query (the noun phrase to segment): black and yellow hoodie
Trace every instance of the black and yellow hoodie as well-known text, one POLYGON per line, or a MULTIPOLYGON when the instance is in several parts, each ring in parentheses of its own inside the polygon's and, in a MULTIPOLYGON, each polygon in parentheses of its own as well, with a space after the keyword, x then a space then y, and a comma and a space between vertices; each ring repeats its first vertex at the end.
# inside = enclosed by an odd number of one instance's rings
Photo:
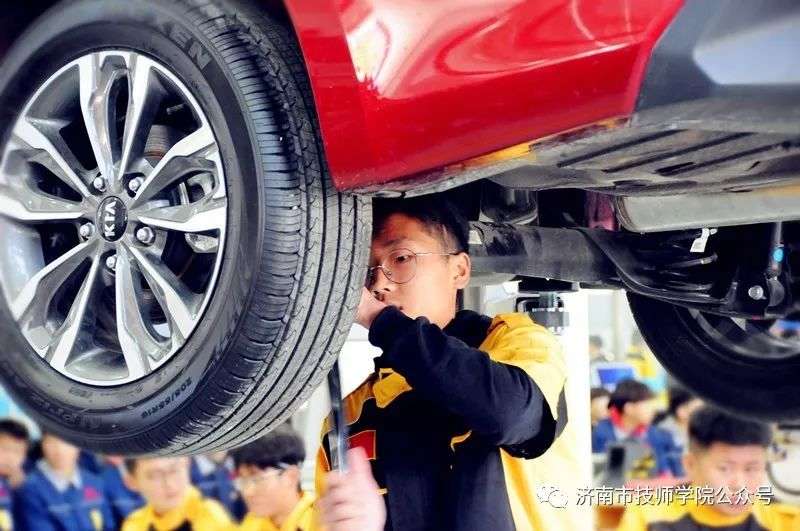
POLYGON ((632 505, 627 507, 617 531, 800 531, 800 510, 794 507, 773 503, 756 502, 750 511, 735 516, 727 515, 718 511, 711 505, 699 505, 695 503, 680 503, 676 500, 669 504, 655 505, 632 505))
MULTIPOLYGON (((567 420, 564 390, 566 370, 556 338, 523 314, 505 314, 492 319, 470 311, 461 311, 444 330, 422 318, 412 319, 391 306, 380 313, 369 331, 370 342, 384 351, 376 360, 376 373, 345 399, 344 407, 350 432, 349 445, 363 447, 371 460, 374 475, 384 495, 388 515, 386 529, 407 531, 424 530, 462 531, 532 529, 537 503, 532 459, 544 453, 563 430, 567 420)), ((329 469, 328 439, 324 436, 317 467, 317 489, 324 489, 324 475, 329 469)), ((330 429, 329 419, 323 427, 323 436, 330 429)))

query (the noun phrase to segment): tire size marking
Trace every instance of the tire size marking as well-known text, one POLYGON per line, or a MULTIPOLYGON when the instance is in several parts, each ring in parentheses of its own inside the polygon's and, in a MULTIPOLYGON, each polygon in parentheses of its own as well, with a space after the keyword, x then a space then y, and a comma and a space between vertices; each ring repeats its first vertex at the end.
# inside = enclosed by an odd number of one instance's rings
POLYGON ((181 394, 185 393, 192 383, 192 379, 190 377, 164 399, 160 401, 157 405, 153 406, 142 412, 141 417, 146 418, 160 411, 176 400, 181 394))

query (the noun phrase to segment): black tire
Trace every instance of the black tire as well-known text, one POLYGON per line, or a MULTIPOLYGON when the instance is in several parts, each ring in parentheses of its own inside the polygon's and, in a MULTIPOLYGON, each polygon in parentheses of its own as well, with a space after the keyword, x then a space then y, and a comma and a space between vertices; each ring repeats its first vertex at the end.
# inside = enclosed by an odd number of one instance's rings
POLYGON ((227 0, 80 0, 60 3, 40 18, 15 44, 0 69, 0 93, 3 115, 0 127, 7 127, 37 85, 64 64, 88 51, 103 48, 126 48, 148 55, 171 68, 202 105, 217 136, 227 177, 228 211, 227 243, 216 289, 199 325, 181 350, 163 366, 139 381, 110 388, 94 387, 71 380, 51 368, 30 347, 12 318, 4 298, 0 297, 1 372, 5 387, 19 404, 46 429, 90 450, 120 454, 153 454, 205 452, 241 445, 285 420, 311 393, 332 365, 348 333, 360 295, 369 245, 372 209, 366 200, 336 192, 328 175, 304 66, 292 31, 247 6, 227 0))
POLYGON ((780 421, 800 418, 800 354, 778 358, 746 356, 732 350, 703 330, 688 309, 628 292, 631 311, 644 338, 656 357, 667 371, 696 394, 728 411, 761 420, 780 421))

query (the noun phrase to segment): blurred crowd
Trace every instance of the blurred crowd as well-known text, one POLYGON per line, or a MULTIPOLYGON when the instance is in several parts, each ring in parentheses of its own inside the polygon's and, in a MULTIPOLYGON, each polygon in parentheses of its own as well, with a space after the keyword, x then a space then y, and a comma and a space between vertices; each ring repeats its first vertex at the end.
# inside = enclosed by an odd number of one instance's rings
MULTIPOLYGON (((0 531, 34 530, 39 531, 291 531, 314 529, 314 496, 301 489, 301 468, 306 456, 302 438, 286 425, 231 452, 219 452, 190 457, 152 457, 129 459, 116 455, 93 455, 44 430, 34 441, 25 424, 10 418, 0 419, 0 531)), ((679 503, 673 498, 655 504, 621 503, 613 515, 598 512, 599 528, 623 531, 646 531, 666 522, 682 530, 676 523, 686 521, 689 529, 698 522, 710 529, 743 524, 742 529, 800 530, 800 509, 779 504, 726 502, 722 495, 751 495, 767 484, 768 457, 773 438, 772 426, 753 420, 740 418, 706 404, 686 389, 667 381, 651 354, 636 341, 621 360, 607 354, 600 339, 592 336, 590 351, 594 386, 591 390, 591 439, 596 485, 611 488, 639 485, 716 489, 714 504, 679 503)))
POLYGON ((290 427, 284 426, 230 453, 220 452, 192 457, 153 457, 129 459, 113 455, 93 455, 44 430, 38 440, 32 440, 25 425, 14 419, 0 419, 0 531, 104 531, 221 530, 262 531, 307 529, 311 526, 313 497, 301 490, 300 476, 305 454, 303 441, 290 427))
POLYGON ((658 493, 659 499, 654 503, 635 499, 598 508, 598 528, 622 531, 645 531, 651 529, 765 529, 776 531, 800 529, 800 508, 776 500, 769 484, 768 467, 774 436, 774 427, 766 423, 732 414, 708 404, 684 388, 668 380, 652 354, 634 336, 634 344, 620 362, 607 354, 599 337, 593 336, 589 342, 594 387, 590 391, 591 437, 595 477, 593 482, 598 488, 658 493), (683 500, 665 495, 683 492, 683 500), (701 493, 708 489, 705 501, 701 493))

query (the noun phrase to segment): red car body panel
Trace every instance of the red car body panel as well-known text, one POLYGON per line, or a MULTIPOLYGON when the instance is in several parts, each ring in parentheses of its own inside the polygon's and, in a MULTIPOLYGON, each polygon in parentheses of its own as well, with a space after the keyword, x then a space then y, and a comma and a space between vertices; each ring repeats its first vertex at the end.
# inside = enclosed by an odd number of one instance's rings
POLYGON ((625 117, 632 114, 647 61, 655 43, 682 5, 681 0, 285 0, 303 51, 312 85, 328 161, 335 185, 342 190, 364 188, 416 176, 511 146, 611 118, 625 117))

